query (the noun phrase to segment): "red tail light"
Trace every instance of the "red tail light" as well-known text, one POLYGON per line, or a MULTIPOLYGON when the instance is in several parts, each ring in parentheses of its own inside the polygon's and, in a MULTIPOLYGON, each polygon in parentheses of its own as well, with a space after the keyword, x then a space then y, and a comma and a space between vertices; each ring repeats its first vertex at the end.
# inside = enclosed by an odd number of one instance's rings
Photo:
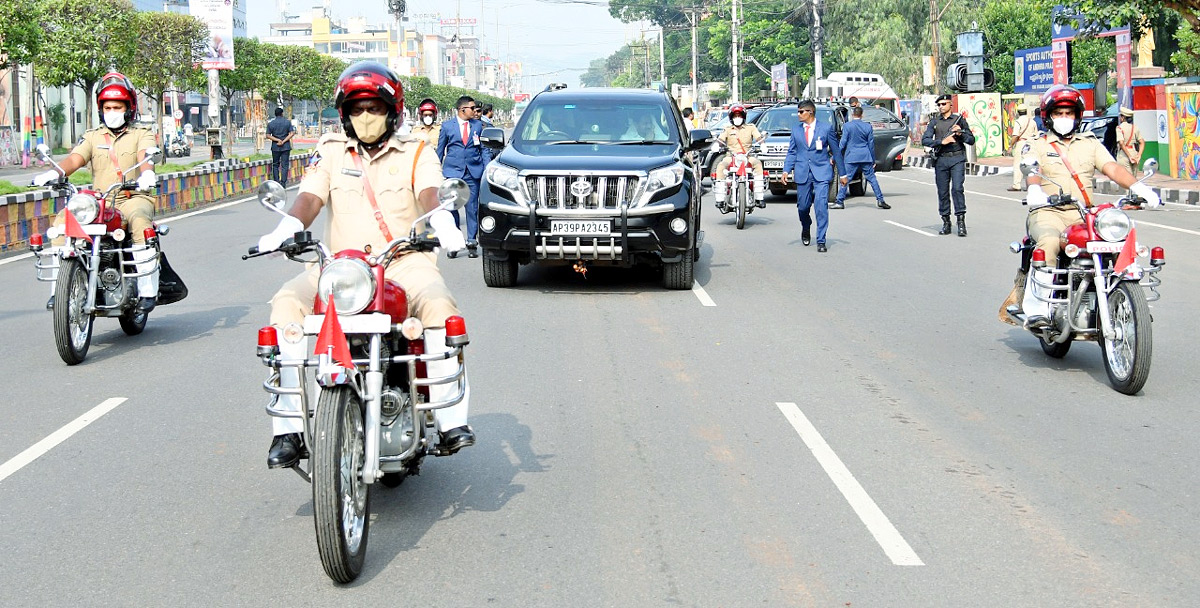
POLYGON ((44 245, 44 241, 42 233, 33 233, 29 238, 29 244, 31 248, 40 250, 44 245))
POLYGON ((455 315, 446 319, 446 342, 447 346, 461 346, 467 344, 469 340, 466 332, 465 321, 461 316, 455 315))
POLYGON ((1151 251, 1151 264, 1155 266, 1161 266, 1165 264, 1165 253, 1163 247, 1154 247, 1151 251))
POLYGON ((143 233, 145 241, 150 241, 157 238, 157 233, 154 227, 152 226, 144 229, 143 233))
MULTIPOLYGON (((409 340, 407 347, 407 355, 423 355, 425 352, 423 340, 409 340)), ((421 361, 417 361, 415 365, 416 369, 416 376, 420 378, 427 378, 427 367, 425 362, 421 361)), ((430 395, 428 386, 419 386, 416 390, 428 400, 430 395)))
POLYGON ((259 356, 265 356, 277 354, 279 353, 277 329, 273 326, 264 326, 258 332, 258 352, 259 356))
POLYGON ((1038 268, 1043 268, 1046 264, 1046 255, 1044 250, 1040 248, 1037 248, 1032 251, 1031 266, 1038 268))

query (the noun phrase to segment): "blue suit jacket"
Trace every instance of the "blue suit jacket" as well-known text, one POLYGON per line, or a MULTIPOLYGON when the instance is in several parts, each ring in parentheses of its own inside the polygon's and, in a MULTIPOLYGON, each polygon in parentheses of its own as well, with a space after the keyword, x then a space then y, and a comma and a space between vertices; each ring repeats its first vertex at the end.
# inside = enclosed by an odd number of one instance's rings
POLYGON ((806 142, 804 123, 793 128, 786 157, 784 161, 783 173, 790 173, 795 169, 793 180, 796 184, 804 184, 810 181, 823 182, 832 182, 834 177, 834 169, 829 162, 831 157, 839 169, 845 173, 845 163, 839 143, 828 123, 817 121, 814 124, 814 136, 811 144, 806 142))
POLYGON ((843 126, 841 142, 846 163, 875 163, 875 143, 872 125, 862 120, 851 120, 843 126))
POLYGON ((479 138, 484 125, 480 120, 472 119, 468 122, 469 135, 467 145, 462 142, 461 122, 456 118, 442 123, 437 146, 437 154, 442 163, 443 176, 447 178, 462 178, 477 181, 481 179, 484 168, 483 150, 479 138))

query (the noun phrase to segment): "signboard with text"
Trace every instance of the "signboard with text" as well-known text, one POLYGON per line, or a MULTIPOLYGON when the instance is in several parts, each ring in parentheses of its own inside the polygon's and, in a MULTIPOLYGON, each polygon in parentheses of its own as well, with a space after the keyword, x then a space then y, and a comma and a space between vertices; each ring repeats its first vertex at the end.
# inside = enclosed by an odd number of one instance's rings
POLYGON ((235 70, 233 32, 233 5, 227 0, 189 0, 189 13, 206 24, 209 31, 209 39, 200 65, 206 70, 235 70))
POLYGON ((787 63, 779 63, 771 66, 771 74, 772 90, 778 93, 787 94, 788 90, 787 77, 787 63))
POLYGON ((1040 93, 1049 89, 1054 84, 1054 65, 1051 46, 1027 49, 1019 49, 1014 52, 1014 68, 1015 82, 1014 91, 1018 93, 1040 93))

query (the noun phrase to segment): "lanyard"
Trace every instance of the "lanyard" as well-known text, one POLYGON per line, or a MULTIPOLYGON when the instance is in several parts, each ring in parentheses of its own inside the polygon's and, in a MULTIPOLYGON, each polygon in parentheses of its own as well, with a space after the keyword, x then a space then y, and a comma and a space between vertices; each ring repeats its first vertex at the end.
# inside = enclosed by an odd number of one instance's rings
POLYGON ((360 172, 365 194, 374 212, 374 216, 378 223, 380 230, 390 244, 393 240, 393 237, 386 223, 383 215, 377 203, 374 191, 371 186, 363 164, 359 155, 355 149, 351 149, 350 154, 354 161, 356 169, 360 172))
POLYGON ((1065 151, 1058 146, 1058 142, 1050 142, 1050 144, 1058 153, 1064 165, 1071 175, 1079 189, 1082 196, 1087 207, 1091 207, 1092 203, 1088 194, 1082 182, 1068 160, 1065 151))

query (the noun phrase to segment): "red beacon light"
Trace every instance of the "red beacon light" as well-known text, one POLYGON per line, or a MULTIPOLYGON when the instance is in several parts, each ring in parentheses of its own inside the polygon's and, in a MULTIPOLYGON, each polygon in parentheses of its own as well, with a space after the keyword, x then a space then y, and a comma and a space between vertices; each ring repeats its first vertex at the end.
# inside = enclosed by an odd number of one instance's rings
POLYGON ((1156 267, 1165 265, 1165 253, 1163 247, 1154 247, 1151 251, 1151 264, 1156 267))
POLYGON ((153 226, 144 229, 143 234, 146 242, 151 242, 157 238, 157 232, 153 226))
POLYGON ((1031 260, 1031 265, 1036 268, 1043 268, 1046 264, 1046 255, 1044 250, 1040 248, 1033 249, 1031 260))
POLYGON ((30 248, 36 251, 41 250, 44 245, 44 241, 42 233, 35 233, 29 236, 29 244, 30 248))
POLYGON ((257 352, 260 357, 264 357, 278 355, 279 350, 277 329, 273 326, 264 326, 258 332, 258 341, 257 352))
POLYGON ((469 339, 466 330, 465 321, 461 316, 455 315, 447 318, 445 323, 446 335, 446 344, 451 347, 462 346, 469 343, 469 339))

